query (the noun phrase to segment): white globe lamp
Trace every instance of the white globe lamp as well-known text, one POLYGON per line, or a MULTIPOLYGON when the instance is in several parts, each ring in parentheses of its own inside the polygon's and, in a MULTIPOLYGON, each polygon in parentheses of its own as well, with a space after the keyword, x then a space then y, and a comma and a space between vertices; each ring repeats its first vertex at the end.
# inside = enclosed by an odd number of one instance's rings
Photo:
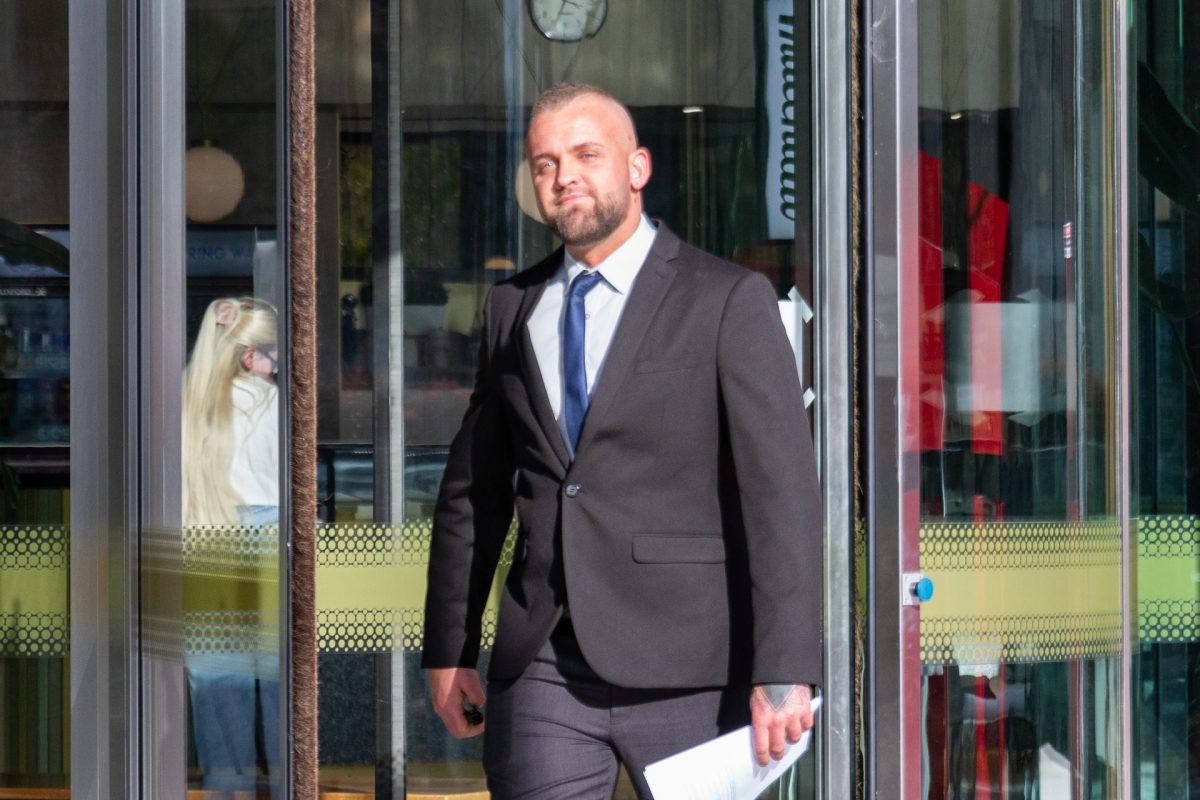
POLYGON ((206 140, 200 144, 189 148, 185 154, 186 196, 186 215, 191 221, 204 223, 217 221, 230 214, 241 200, 245 189, 244 173, 236 159, 226 151, 206 140))

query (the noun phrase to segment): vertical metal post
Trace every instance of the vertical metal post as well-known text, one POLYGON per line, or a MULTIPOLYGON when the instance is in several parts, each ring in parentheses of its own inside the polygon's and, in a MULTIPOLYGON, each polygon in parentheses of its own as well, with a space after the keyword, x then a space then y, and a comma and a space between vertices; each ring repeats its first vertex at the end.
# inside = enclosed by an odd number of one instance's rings
MULTIPOLYGON (((293 333, 292 316, 292 145, 292 73, 292 8, 289 0, 284 0, 275 6, 275 48, 276 80, 275 90, 276 144, 276 239, 278 296, 268 298, 276 304, 280 329, 278 335, 278 384, 283 390, 283 402, 279 403, 278 438, 280 453, 277 579, 279 612, 276 628, 278 648, 278 728, 280 732, 276 761, 280 766, 279 774, 268 776, 273 788, 283 798, 291 798, 296 780, 294 714, 295 683, 293 671, 293 588, 292 507, 293 485, 291 466, 293 447, 291 408, 293 333)), ((300 784, 307 784, 305 777, 299 777, 300 784)))
MULTIPOLYGON (((387 376, 387 435, 389 464, 389 521, 397 525, 404 521, 404 482, 406 433, 404 423, 404 266, 402 231, 403 191, 403 146, 401 82, 401 19, 400 0, 379 0, 384 13, 387 46, 381 61, 376 63, 383 75, 382 90, 378 96, 383 105, 374 107, 373 119, 382 120, 384 138, 376 140, 375 147, 385 150, 387 159, 382 200, 386 214, 387 249, 378 263, 386 270, 388 316, 382 329, 387 335, 387 354, 381 374, 387 376)), ((380 322, 375 320, 376 329, 380 329, 380 322)), ((375 439, 381 441, 378 430, 375 439)))
POLYGON ((1137 513, 1133 479, 1133 386, 1131 349, 1136 346, 1131 323, 1131 310, 1137 295, 1131 292, 1132 272, 1137 267, 1132 250, 1134 239, 1132 234, 1136 163, 1131 156, 1130 139, 1132 133, 1133 105, 1131 76, 1135 67, 1131 46, 1132 9, 1129 0, 1112 0, 1108 7, 1113 45, 1113 86, 1114 130, 1113 145, 1114 205, 1115 297, 1117 324, 1117 509, 1121 530, 1122 553, 1121 586, 1122 610, 1119 680, 1119 797, 1134 798, 1135 763, 1133 698, 1137 601, 1136 571, 1137 541, 1133 515, 1137 513))
MULTIPOLYGON (((404 523, 406 438, 404 419, 404 268, 402 231, 403 189, 403 147, 401 81, 401 21, 400 0, 387 0, 388 47, 386 58, 388 96, 386 106, 388 169, 387 203, 390 247, 387 257, 389 315, 388 319, 389 357, 386 372, 389 389, 389 444, 391 495, 391 522, 398 525, 404 523)), ((388 689, 391 736, 385 743, 389 749, 388 760, 391 766, 391 787, 394 800, 407 797, 406 728, 406 662, 403 642, 394 642, 391 657, 392 668, 388 689)))
MULTIPOLYGON (((521 0, 504 0, 503 12, 504 18, 504 87, 506 111, 505 166, 511 172, 514 181, 521 179, 516 167, 524 160, 524 139, 526 106, 525 85, 526 66, 523 37, 525 8, 521 0)), ((505 226, 506 238, 504 252, 514 255, 516 265, 524 264, 523 244, 525 239, 521 232, 530 221, 518 208, 515 184, 505 197, 505 219, 511 222, 505 226)))
MULTIPOLYGON (((289 390, 292 385, 292 316, 290 264, 292 260, 290 238, 289 202, 278 201, 276 223, 279 292, 276 304, 280 329, 277 340, 279 369, 277 381, 285 396, 279 406, 279 482, 280 490, 276 570, 279 612, 276 627, 278 651, 278 725, 281 753, 277 753, 278 774, 269 776, 271 788, 285 798, 293 798, 297 775, 296 770, 295 705, 296 691, 293 666, 293 650, 295 635, 294 605, 296 594, 293 577, 295 565, 293 543, 293 483, 291 463, 294 446, 291 399, 289 390)), ((280 197, 289 197, 290 179, 290 139, 288 103, 277 103, 277 192, 280 197)), ((280 37, 277 51, 282 54, 281 61, 287 61, 287 2, 278 6, 280 37)), ((288 70, 281 66, 276 91, 284 97, 288 94, 288 70)), ((314 550, 318 533, 313 533, 314 550)))
POLYGON ((904 389, 911 387, 916 360, 903 358, 905 348, 913 347, 915 316, 902 314, 902 309, 915 307, 911 274, 918 256, 916 207, 917 167, 917 4, 911 0, 868 0, 864 28, 868 32, 865 70, 867 179, 866 344, 866 404, 868 564, 868 658, 865 701, 867 709, 867 795, 878 798, 917 798, 921 782, 919 665, 914 649, 919 623, 917 607, 901 608, 900 573, 916 566, 905 539, 915 535, 919 517, 914 454, 905 451, 903 437, 904 389))
POLYGON ((70 315, 71 445, 70 579, 71 791, 72 797, 132 797, 139 767, 137 642, 135 504, 128 488, 137 485, 135 388, 137 363, 135 354, 136 284, 132 277, 137 251, 134 233, 138 209, 131 190, 137 182, 135 115, 136 103, 136 7, 124 0, 69 0, 70 201, 71 241, 70 315))
POLYGON ((141 620, 142 734, 140 738, 143 759, 140 786, 144 798, 183 796, 186 786, 186 708, 183 660, 181 503, 181 408, 185 342, 184 319, 185 223, 184 196, 184 4, 143 3, 138 22, 138 119, 139 209, 137 246, 139 269, 136 304, 139 360, 138 381, 140 483, 135 484, 140 512, 139 553, 141 620))
POLYGON ((824 707, 820 716, 822 751, 819 785, 822 798, 851 798, 855 793, 853 583, 855 502, 853 403, 855 390, 853 363, 854 258, 850 219, 851 165, 850 124, 851 102, 848 4, 844 2, 811 3, 813 115, 813 273, 816 330, 814 381, 819 399, 816 405, 816 443, 824 493, 825 567, 825 666, 824 707))
MULTIPOLYGON (((372 343, 373 400, 374 477, 374 518, 376 522, 394 522, 392 472, 393 466, 390 431, 392 422, 390 372, 391 345, 389 321, 392 315, 390 291, 391 281, 389 259, 393 246, 390 213, 391 156, 389 142, 389 53, 391 48, 389 0, 371 0, 371 153, 372 157, 371 188, 371 226, 374 288, 371 309, 372 343)), ((403 460, 398 463, 402 474, 403 460)))
MULTIPOLYGON (((404 267, 401 247, 402 225, 402 150, 400 88, 400 12, 397 0, 371 0, 372 93, 372 231, 374 255, 374 289, 372 311, 374 393, 374 514, 376 522, 400 527, 404 521, 404 484, 405 464, 403 331, 404 267)), ((405 797, 405 657, 402 645, 376 657, 376 794, 380 799, 405 797)))

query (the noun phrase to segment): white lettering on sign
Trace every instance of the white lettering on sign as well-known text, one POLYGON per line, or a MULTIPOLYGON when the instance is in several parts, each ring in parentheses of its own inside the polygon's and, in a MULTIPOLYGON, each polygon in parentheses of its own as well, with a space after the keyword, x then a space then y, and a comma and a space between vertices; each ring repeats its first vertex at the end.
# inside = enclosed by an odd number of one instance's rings
POLYGON ((791 0, 767 0, 767 54, 764 81, 764 94, 768 126, 768 147, 765 190, 767 199, 768 234, 771 239, 794 239, 797 195, 797 142, 795 93, 797 56, 794 19, 791 0))

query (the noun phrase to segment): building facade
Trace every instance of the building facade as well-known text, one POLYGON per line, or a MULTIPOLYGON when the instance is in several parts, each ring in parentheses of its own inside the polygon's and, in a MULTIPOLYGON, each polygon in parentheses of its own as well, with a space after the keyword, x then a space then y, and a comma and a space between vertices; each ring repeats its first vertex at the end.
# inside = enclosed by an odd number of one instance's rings
POLYGON ((451 740, 430 708, 418 660, 430 522, 448 446, 467 403, 486 291, 557 247, 534 206, 522 147, 530 104, 546 86, 570 79, 600 84, 628 105, 654 163, 646 209, 689 242, 767 275, 776 287, 817 442, 824 491, 826 675, 814 749, 767 793, 772 798, 1200 798, 1200 468, 1200 132, 1200 8, 1163 0, 548 2, 541 0, 185 0, 8 2, 0 46, 0 428, 0 797, 485 797, 478 741, 451 740), (257 319, 263 323, 229 354, 207 346, 257 319), (229 473, 232 501, 209 504, 209 477, 229 473))

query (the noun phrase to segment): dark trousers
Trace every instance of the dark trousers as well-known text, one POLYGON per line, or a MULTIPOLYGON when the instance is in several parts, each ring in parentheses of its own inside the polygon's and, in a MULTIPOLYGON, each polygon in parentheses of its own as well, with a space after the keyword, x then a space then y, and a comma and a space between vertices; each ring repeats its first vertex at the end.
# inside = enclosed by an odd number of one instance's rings
POLYGON ((642 770, 648 764, 749 723, 749 687, 684 690, 627 689, 608 684, 593 672, 583 657, 568 620, 563 621, 520 679, 489 682, 483 760, 493 800, 532 798, 555 800, 612 798, 619 763, 623 763, 641 799, 650 797, 642 770))

